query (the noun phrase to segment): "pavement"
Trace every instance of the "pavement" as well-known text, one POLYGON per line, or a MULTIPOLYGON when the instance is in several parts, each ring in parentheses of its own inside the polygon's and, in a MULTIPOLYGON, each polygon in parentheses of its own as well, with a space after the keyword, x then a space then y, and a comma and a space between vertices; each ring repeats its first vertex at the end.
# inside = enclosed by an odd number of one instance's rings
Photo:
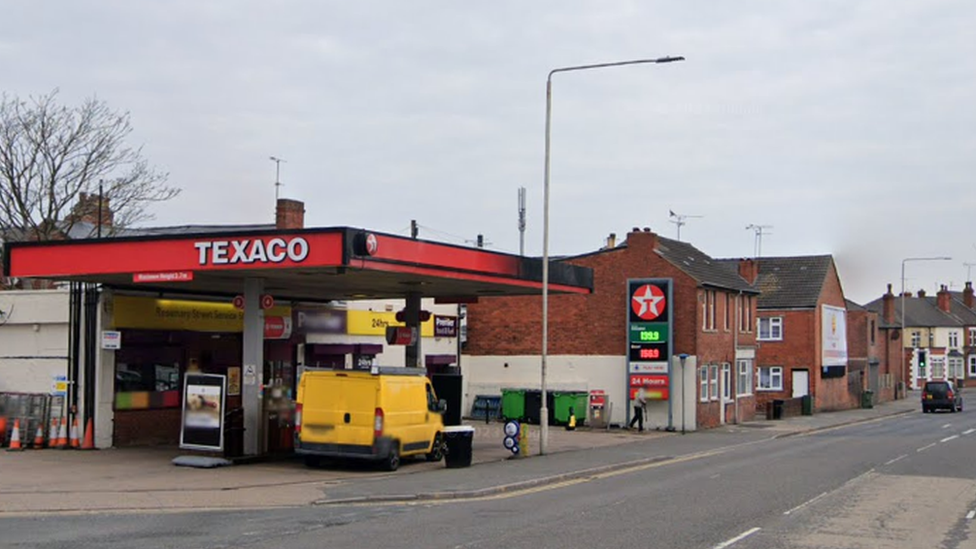
POLYGON ((761 420, 685 435, 655 431, 640 433, 620 429, 604 430, 579 429, 571 432, 555 427, 550 430, 549 453, 544 456, 532 455, 538 444, 538 427, 529 426, 529 455, 514 459, 502 446, 502 424, 475 423, 472 468, 446 469, 443 463, 405 462, 396 473, 381 473, 365 465, 338 463, 311 470, 296 458, 213 469, 197 469, 172 466, 171 460, 182 453, 176 448, 133 448, 92 451, 32 450, 21 452, 0 452, 0 516, 82 512, 211 509, 243 509, 323 505, 354 502, 433 500, 487 496, 581 478, 605 472, 691 456, 768 439, 795 436, 917 411, 919 407, 917 394, 907 399, 878 405, 873 408, 819 414, 774 421, 761 420))

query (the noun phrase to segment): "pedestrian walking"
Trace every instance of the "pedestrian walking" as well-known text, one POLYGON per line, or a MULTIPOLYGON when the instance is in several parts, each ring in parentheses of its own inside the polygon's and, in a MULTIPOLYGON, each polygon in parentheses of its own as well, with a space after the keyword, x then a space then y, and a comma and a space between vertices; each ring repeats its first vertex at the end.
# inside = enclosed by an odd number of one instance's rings
POLYGON ((636 393, 633 406, 634 416, 627 427, 632 429, 635 423, 638 423, 638 432, 643 432, 644 428, 644 420, 646 412, 647 394, 646 396, 645 386, 641 386, 636 393))

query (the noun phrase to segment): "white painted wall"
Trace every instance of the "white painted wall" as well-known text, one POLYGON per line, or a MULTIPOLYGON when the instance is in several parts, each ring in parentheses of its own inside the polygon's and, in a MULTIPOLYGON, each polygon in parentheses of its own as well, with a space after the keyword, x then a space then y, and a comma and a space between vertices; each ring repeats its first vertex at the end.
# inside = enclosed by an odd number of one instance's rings
POLYGON ((0 310, 4 313, 0 318, 0 392, 50 393, 53 376, 67 374, 69 302, 69 293, 65 290, 34 290, 30 291, 0 291, 0 310))

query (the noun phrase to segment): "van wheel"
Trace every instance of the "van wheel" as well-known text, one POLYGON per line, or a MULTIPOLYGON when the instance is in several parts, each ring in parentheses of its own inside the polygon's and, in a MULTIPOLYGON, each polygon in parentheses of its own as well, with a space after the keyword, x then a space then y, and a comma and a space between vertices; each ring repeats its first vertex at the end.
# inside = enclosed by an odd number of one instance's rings
POLYGON ((444 456, 444 441, 442 436, 439 432, 435 437, 432 447, 432 451, 425 456, 428 462, 438 462, 442 460, 444 456))
POLYGON ((389 454, 383 463, 383 468, 388 471, 395 471, 398 469, 400 462, 400 457, 399 442, 394 441, 389 454))

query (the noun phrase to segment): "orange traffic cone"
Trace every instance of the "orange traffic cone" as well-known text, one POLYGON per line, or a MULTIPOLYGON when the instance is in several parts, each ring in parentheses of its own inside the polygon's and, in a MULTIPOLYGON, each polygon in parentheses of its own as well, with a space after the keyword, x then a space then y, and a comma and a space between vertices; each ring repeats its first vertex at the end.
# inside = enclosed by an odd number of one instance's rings
POLYGON ((76 416, 73 420, 70 433, 70 447, 73 449, 78 449, 80 446, 78 420, 76 416))
POLYGON ((19 419, 15 419, 9 447, 7 451, 18 451, 23 450, 20 439, 19 419))
POLYGON ((38 425, 32 447, 34 449, 42 449, 44 446, 44 439, 43 428, 40 423, 38 425))
POLYGON ((52 416, 48 433, 47 446, 49 448, 53 448, 56 446, 58 437, 58 419, 52 416))
POLYGON ((59 422, 59 427, 57 441, 54 448, 63 449, 68 447, 67 422, 67 418, 63 416, 59 422))
POLYGON ((0 416, 0 447, 4 446, 6 442, 6 432, 7 420, 5 416, 0 416))
POLYGON ((91 450, 95 449, 93 438, 94 434, 93 429, 93 419, 90 417, 86 423, 86 427, 83 441, 80 449, 85 450, 91 450))

